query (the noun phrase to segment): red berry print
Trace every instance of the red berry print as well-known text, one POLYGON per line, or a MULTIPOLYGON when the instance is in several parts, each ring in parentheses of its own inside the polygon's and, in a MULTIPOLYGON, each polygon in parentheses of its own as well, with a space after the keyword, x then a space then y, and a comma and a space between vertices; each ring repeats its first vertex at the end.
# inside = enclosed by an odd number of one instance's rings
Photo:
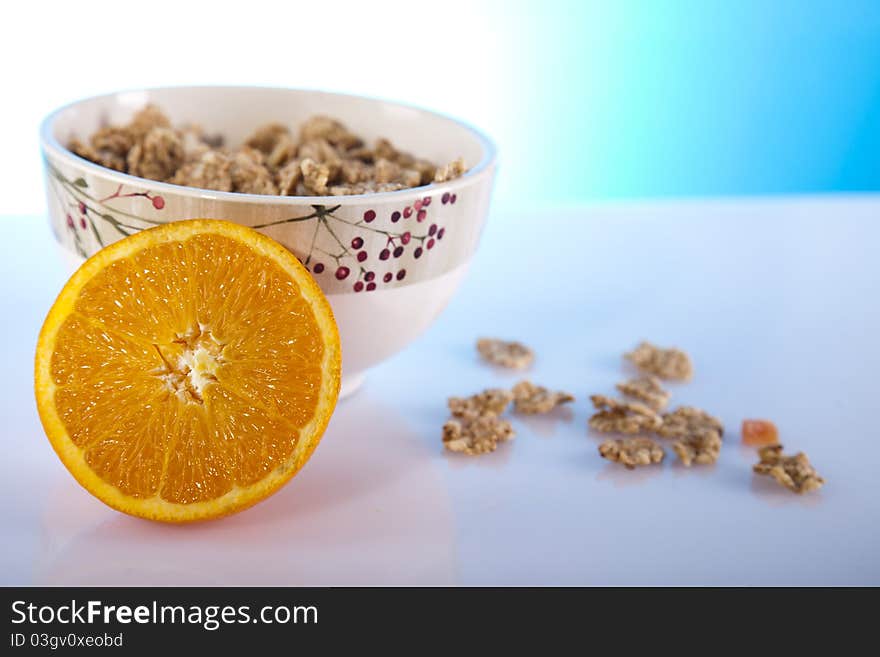
POLYGON ((71 215, 67 213, 66 218, 66 222, 68 227, 70 228, 74 228, 74 221, 71 215))
POLYGON ((441 203, 445 205, 449 202, 450 198, 450 193, 448 192, 444 192, 441 198, 441 203))
POLYGON ((366 251, 361 251, 359 252, 358 252, 356 257, 358 261, 359 262, 363 262, 367 259, 368 255, 366 251))
POLYGON ((428 207, 431 203, 431 197, 425 197, 422 201, 423 208, 424 207, 428 207))
POLYGON ((391 221, 395 223, 399 221, 401 217, 401 213, 398 211, 394 211, 391 216, 391 221))
POLYGON ((436 233, 438 228, 436 224, 432 224, 429 228, 428 233, 429 236, 434 236, 436 233))
POLYGON ((416 211, 420 211, 422 209, 423 201, 421 200, 416 200, 413 205, 413 206, 416 211))
POLYGON ((400 236, 400 240, 403 245, 408 245, 411 239, 411 234, 408 230, 400 236))
POLYGON ((376 289, 376 283, 374 282, 369 282, 366 287, 367 292, 368 291, 372 291, 376 289))
POLYGON ((376 214, 374 210, 370 209, 365 212, 363 218, 366 223, 370 223, 371 222, 376 218, 376 214))
POLYGON ((364 284, 362 281, 358 281, 354 284, 353 288, 355 292, 361 292, 364 288, 364 284))
POLYGON ((385 248, 380 252, 379 257, 380 260, 386 260, 390 257, 390 253, 389 249, 385 248))
POLYGON ((445 228, 440 228, 437 234, 437 238, 438 240, 442 239, 445 233, 445 228))
POLYGON ((425 210, 419 210, 418 214, 417 215, 417 222, 421 222, 425 220, 427 216, 427 214, 425 210))
POLYGON ((313 266, 313 272, 319 274, 323 272, 325 268, 323 264, 319 262, 313 266))
POLYGON ((423 253, 423 249, 421 247, 417 247, 414 252, 413 254, 416 259, 420 258, 423 253))
POLYGON ((335 275, 338 280, 343 280, 348 277, 350 273, 350 269, 345 266, 340 266, 336 271, 335 275))
POLYGON ((399 281, 404 279, 406 275, 406 269, 402 269, 396 273, 396 279, 399 281))
POLYGON ((152 198, 152 203, 153 207, 157 210, 162 210, 165 206, 165 201, 163 197, 157 195, 152 198))
POLYGON ((430 250, 431 249, 432 249, 435 243, 435 242, 434 238, 430 238, 432 239, 429 239, 426 245, 426 248, 430 250))
POLYGON ((455 204, 457 200, 457 196, 454 192, 450 197, 450 202, 451 204, 455 204))
POLYGON ((352 239, 351 243, 351 247, 354 249, 359 249, 363 246, 364 242, 364 240, 360 237, 356 237, 352 239))
POLYGON ((368 282, 372 282, 373 281, 375 277, 375 273, 373 271, 369 271, 364 275, 364 279, 368 282))
POLYGON ((405 218, 409 218, 412 214, 413 209, 409 206, 407 206, 403 211, 403 217, 405 218))
POLYGON ((393 254, 395 258, 399 258, 403 253, 405 249, 401 246, 397 246, 394 250, 393 254))
POLYGON ((393 277, 392 273, 388 272, 383 277, 383 282, 387 283, 391 281, 393 277))
POLYGON ((78 207, 80 214, 86 214, 87 210, 87 208, 84 202, 80 201, 78 204, 78 207))
POLYGON ((80 218, 80 225, 81 229, 85 230, 87 226, 87 223, 85 218, 83 217, 84 218, 80 218))

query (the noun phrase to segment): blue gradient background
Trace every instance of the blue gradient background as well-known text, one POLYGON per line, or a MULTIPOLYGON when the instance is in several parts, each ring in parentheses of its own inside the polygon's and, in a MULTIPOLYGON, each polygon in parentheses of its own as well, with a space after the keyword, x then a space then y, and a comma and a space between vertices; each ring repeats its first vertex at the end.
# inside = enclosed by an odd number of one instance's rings
POLYGON ((748 0, 736 2, 685 1, 519 4, 538 42, 531 45, 533 56, 518 77, 524 105, 514 108, 525 139, 518 141, 502 134, 505 169, 499 192, 505 199, 529 188, 543 200, 569 201, 600 198, 735 195, 880 190, 880 2, 860 0, 845 2, 782 2, 748 0))

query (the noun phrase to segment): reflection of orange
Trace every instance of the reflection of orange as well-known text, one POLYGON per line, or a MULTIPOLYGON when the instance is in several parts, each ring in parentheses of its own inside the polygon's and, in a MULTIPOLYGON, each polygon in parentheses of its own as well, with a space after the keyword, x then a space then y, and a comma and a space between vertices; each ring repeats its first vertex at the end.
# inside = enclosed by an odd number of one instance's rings
POLYGON ((742 424, 742 440, 743 444, 754 446, 759 446, 774 445, 778 443, 778 431, 775 425, 769 420, 744 420, 742 424))
POLYGON ((274 241, 250 229, 223 221, 197 220, 169 224, 128 237, 91 257, 67 283, 48 315, 38 340, 35 374, 37 404, 46 433, 65 465, 83 486, 112 507, 141 517, 177 522, 216 517, 245 508, 274 492, 297 472, 316 447, 337 401, 340 371, 340 347, 336 326, 324 295, 294 256, 274 241))

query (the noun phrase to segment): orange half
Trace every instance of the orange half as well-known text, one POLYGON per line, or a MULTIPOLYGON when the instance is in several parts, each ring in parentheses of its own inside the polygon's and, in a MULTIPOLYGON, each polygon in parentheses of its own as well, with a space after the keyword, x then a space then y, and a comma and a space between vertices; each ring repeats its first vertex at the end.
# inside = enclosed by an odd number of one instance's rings
POLYGON ((35 392, 41 422, 54 449, 78 482, 109 506, 129 514, 160 521, 181 522, 213 518, 244 509, 276 491, 302 467, 318 444, 338 399, 341 343, 327 299, 296 257, 275 241, 251 229, 225 221, 193 220, 173 223, 134 234, 107 247, 85 262, 66 284, 46 318, 36 347, 35 392))

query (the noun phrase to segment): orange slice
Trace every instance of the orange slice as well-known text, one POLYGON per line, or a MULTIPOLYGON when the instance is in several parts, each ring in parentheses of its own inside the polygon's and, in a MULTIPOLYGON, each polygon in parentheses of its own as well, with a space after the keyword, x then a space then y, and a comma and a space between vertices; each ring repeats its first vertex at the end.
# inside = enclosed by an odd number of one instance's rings
POLYGON ((81 485, 111 507, 132 515, 163 521, 181 522, 219 517, 245 508, 272 494, 298 471, 316 448, 336 404, 340 378, 340 342, 331 310, 322 292, 296 257, 273 240, 248 228, 218 220, 193 220, 169 224, 132 235, 95 254, 68 281, 50 311, 39 336, 35 366, 35 391, 39 413, 47 436, 62 461, 81 485))

